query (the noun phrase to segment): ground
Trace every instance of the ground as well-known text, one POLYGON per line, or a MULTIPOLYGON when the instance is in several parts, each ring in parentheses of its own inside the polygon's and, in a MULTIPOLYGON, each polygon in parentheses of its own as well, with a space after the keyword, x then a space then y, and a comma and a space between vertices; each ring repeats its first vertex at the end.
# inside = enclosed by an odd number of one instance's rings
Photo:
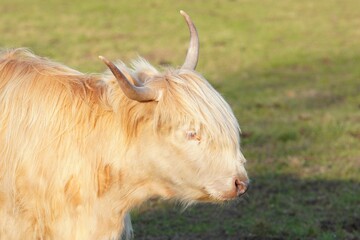
POLYGON ((233 108, 242 128, 242 149, 248 160, 247 169, 252 182, 250 190, 242 199, 219 206, 200 204, 184 209, 176 203, 166 203, 156 200, 150 201, 132 213, 136 239, 353 239, 360 239, 360 33, 360 2, 356 0, 335 0, 303 1, 281 0, 251 1, 247 0, 217 1, 137 1, 77 1, 3 0, 1 4, 0 47, 29 47, 37 54, 54 59, 85 72, 98 72, 106 69, 96 56, 102 55, 112 59, 121 59, 127 62, 139 54, 156 65, 181 65, 185 55, 188 42, 187 28, 179 12, 180 8, 187 11, 193 19, 199 31, 201 48, 198 70, 218 89, 233 108))

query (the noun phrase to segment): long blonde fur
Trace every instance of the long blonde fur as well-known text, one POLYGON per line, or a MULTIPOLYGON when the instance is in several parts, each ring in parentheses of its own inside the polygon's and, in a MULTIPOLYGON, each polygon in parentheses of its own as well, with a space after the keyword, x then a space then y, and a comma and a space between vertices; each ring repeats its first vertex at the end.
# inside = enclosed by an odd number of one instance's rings
MULTIPOLYGON (((163 96, 159 102, 140 103, 129 99, 123 94, 110 72, 99 75, 87 75, 33 54, 25 49, 4 50, 0 56, 0 239, 118 239, 123 231, 124 238, 131 238, 131 224, 128 211, 152 196, 175 197, 171 184, 180 184, 175 178, 168 182, 164 176, 156 175, 157 167, 147 163, 145 170, 145 159, 153 157, 154 153, 144 150, 158 146, 162 137, 179 128, 186 126, 207 135, 205 144, 215 152, 222 148, 236 148, 239 141, 239 126, 229 106, 215 90, 198 74, 190 70, 167 69, 164 73, 160 73, 143 59, 135 61, 132 68, 125 68, 132 76, 146 85, 161 87, 163 96), (141 146, 142 142, 151 139, 157 139, 153 146, 141 146)), ((195 196, 188 194, 185 199, 190 202, 195 196)))

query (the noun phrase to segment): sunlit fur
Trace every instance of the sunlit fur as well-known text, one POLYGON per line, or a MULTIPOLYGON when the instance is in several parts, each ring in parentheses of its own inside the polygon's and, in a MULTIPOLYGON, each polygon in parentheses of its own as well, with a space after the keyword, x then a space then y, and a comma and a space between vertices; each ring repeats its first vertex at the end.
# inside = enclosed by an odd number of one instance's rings
POLYGON ((132 77, 147 86, 157 88, 162 93, 159 101, 141 103, 128 99, 122 92, 112 74, 108 71, 101 75, 84 74, 57 63, 36 56, 24 49, 4 50, 0 56, 0 239, 103 239, 130 238, 132 234, 128 211, 151 197, 157 196, 167 199, 175 199, 188 203, 196 201, 222 201, 228 199, 227 194, 233 187, 233 176, 240 176, 247 180, 246 172, 243 166, 245 160, 239 149, 239 126, 229 106, 204 78, 194 71, 179 69, 166 69, 161 73, 143 59, 135 60, 131 69, 119 62, 132 77), (190 140, 185 134, 192 130, 198 135, 190 140))

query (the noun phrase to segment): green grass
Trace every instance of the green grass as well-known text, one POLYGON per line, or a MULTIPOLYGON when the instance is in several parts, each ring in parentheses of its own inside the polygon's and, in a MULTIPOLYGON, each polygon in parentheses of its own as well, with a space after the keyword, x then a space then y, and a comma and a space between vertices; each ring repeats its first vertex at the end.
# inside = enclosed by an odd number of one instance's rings
POLYGON ((119 58, 128 61, 140 54, 156 65, 182 65, 188 41, 188 34, 186 26, 178 11, 184 9, 192 16, 200 33, 201 53, 198 69, 224 96, 231 104, 243 129, 242 148, 248 160, 247 169, 253 181, 247 196, 237 202, 221 205, 197 205, 183 211, 174 204, 152 201, 133 213, 135 239, 360 239, 360 21, 360 0, 343 0, 293 1, 289 0, 239 1, 125 1, 78 1, 2 0, 0 7, 0 47, 29 47, 36 53, 59 61, 85 72, 97 72, 106 69, 96 56, 103 55, 111 59, 119 58))

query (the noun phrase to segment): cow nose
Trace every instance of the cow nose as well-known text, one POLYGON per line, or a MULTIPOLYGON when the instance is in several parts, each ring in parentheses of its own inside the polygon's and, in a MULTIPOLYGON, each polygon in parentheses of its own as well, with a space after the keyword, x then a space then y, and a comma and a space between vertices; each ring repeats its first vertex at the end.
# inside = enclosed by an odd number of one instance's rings
POLYGON ((247 191, 249 183, 249 181, 241 181, 240 179, 236 178, 235 181, 236 190, 237 192, 237 196, 241 196, 242 195, 247 191))

